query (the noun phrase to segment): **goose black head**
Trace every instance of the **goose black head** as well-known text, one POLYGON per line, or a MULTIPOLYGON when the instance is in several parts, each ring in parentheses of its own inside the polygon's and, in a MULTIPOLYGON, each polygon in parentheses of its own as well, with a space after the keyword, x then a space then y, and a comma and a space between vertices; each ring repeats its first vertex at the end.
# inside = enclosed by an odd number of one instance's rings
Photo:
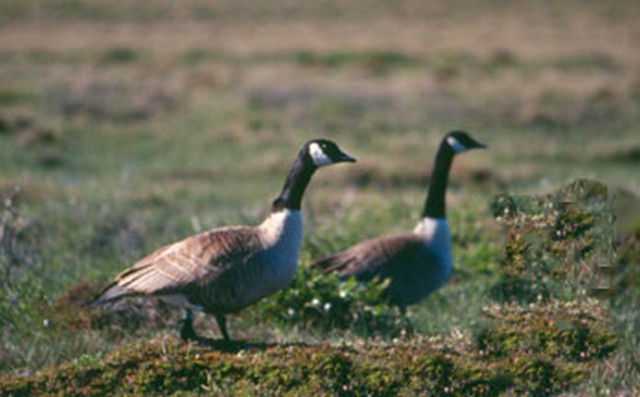
POLYGON ((272 212, 276 212, 283 209, 300 210, 301 200, 308 183, 316 170, 321 167, 341 162, 355 162, 355 159, 342 151, 334 142, 324 139, 315 139, 309 141, 303 145, 296 158, 288 175, 280 195, 274 201, 272 205, 272 212))
POLYGON ((446 143, 453 152, 457 154, 462 153, 468 150, 479 148, 486 148, 486 146, 473 138, 466 132, 462 131, 452 131, 445 136, 446 143))
POLYGON ((345 153, 332 141, 325 139, 315 139, 306 143, 305 145, 308 157, 317 169, 318 168, 335 163, 344 162, 356 162, 356 159, 345 153))

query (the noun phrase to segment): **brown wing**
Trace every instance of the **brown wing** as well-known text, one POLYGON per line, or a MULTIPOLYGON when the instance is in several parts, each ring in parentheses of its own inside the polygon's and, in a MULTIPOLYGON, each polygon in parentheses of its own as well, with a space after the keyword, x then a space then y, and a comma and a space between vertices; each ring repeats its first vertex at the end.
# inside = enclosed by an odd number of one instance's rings
POLYGON ((325 272, 339 271, 339 276, 343 278, 354 276, 361 280, 367 280, 377 276, 385 277, 392 276, 396 269, 404 263, 411 263, 415 258, 426 250, 424 243, 418 238, 412 235, 400 235, 402 236, 380 237, 364 241, 343 251, 321 259, 312 264, 323 268, 325 272))
POLYGON ((167 294, 178 293, 189 287, 205 285, 217 278, 229 268, 250 258, 260 247, 260 240, 255 228, 247 227, 231 227, 209 231, 163 247, 143 258, 129 268, 118 275, 115 282, 105 290, 97 301, 98 304, 132 295, 167 294))

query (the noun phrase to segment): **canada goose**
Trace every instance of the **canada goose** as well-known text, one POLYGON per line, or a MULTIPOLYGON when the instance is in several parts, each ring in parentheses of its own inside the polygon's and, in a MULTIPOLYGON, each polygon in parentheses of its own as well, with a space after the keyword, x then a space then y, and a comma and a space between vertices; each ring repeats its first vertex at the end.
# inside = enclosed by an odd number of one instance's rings
POLYGON ((398 307, 403 314, 408 305, 418 302, 442 286, 452 274, 453 266, 448 223, 446 219, 445 196, 449 172, 454 156, 468 150, 486 146, 471 138, 466 132, 454 131, 445 135, 441 142, 436 156, 428 192, 421 218, 412 233, 394 236, 388 236, 369 239, 347 249, 316 261, 312 264, 322 267, 325 272, 339 271, 339 278, 355 277, 360 281, 381 280, 389 279, 389 283, 384 292, 384 297, 387 302, 398 307))
POLYGON ((158 249, 119 274, 113 283, 104 290, 93 304, 98 306, 127 297, 138 296, 157 296, 171 304, 185 308, 185 315, 180 335, 184 339, 197 339, 193 326, 193 310, 203 311, 214 316, 224 340, 229 341, 225 315, 236 312, 271 294, 290 283, 296 271, 303 230, 302 219, 300 211, 302 197, 312 175, 318 168, 340 162, 355 162, 354 158, 341 151, 334 142, 322 138, 306 142, 299 152, 292 166, 280 195, 273 201, 270 214, 260 225, 223 227, 204 232, 158 249))

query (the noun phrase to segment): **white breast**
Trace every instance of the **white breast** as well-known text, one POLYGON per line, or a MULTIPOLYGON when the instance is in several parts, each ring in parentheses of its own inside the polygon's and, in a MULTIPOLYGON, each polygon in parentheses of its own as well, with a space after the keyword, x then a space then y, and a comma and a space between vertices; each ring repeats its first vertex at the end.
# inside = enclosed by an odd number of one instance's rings
POLYGON ((444 218, 432 218, 426 217, 421 219, 415 227, 413 232, 425 240, 438 261, 440 271, 437 277, 442 284, 450 277, 453 270, 453 260, 452 256, 448 221, 444 218))
POLYGON ((280 288, 289 283, 293 278, 297 269, 298 257, 302 240, 303 228, 302 216, 300 211, 294 211, 285 209, 270 215, 259 227, 265 250, 261 257, 264 264, 265 277, 274 288, 280 288))

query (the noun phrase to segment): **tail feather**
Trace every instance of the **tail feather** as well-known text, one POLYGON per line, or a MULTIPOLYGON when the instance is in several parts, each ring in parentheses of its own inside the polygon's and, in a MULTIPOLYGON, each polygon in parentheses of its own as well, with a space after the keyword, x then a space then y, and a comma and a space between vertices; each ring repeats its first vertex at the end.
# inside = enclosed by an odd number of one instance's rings
POLYGON ((341 258, 337 255, 329 255, 331 256, 324 257, 312 262, 311 265, 313 267, 320 267, 324 273, 329 273, 334 271, 343 269, 347 263, 341 260, 341 258))
POLYGON ((92 302, 92 306, 96 307, 106 305, 104 304, 110 303, 129 296, 135 295, 134 292, 121 286, 114 282, 105 288, 102 292, 97 299, 92 302))

